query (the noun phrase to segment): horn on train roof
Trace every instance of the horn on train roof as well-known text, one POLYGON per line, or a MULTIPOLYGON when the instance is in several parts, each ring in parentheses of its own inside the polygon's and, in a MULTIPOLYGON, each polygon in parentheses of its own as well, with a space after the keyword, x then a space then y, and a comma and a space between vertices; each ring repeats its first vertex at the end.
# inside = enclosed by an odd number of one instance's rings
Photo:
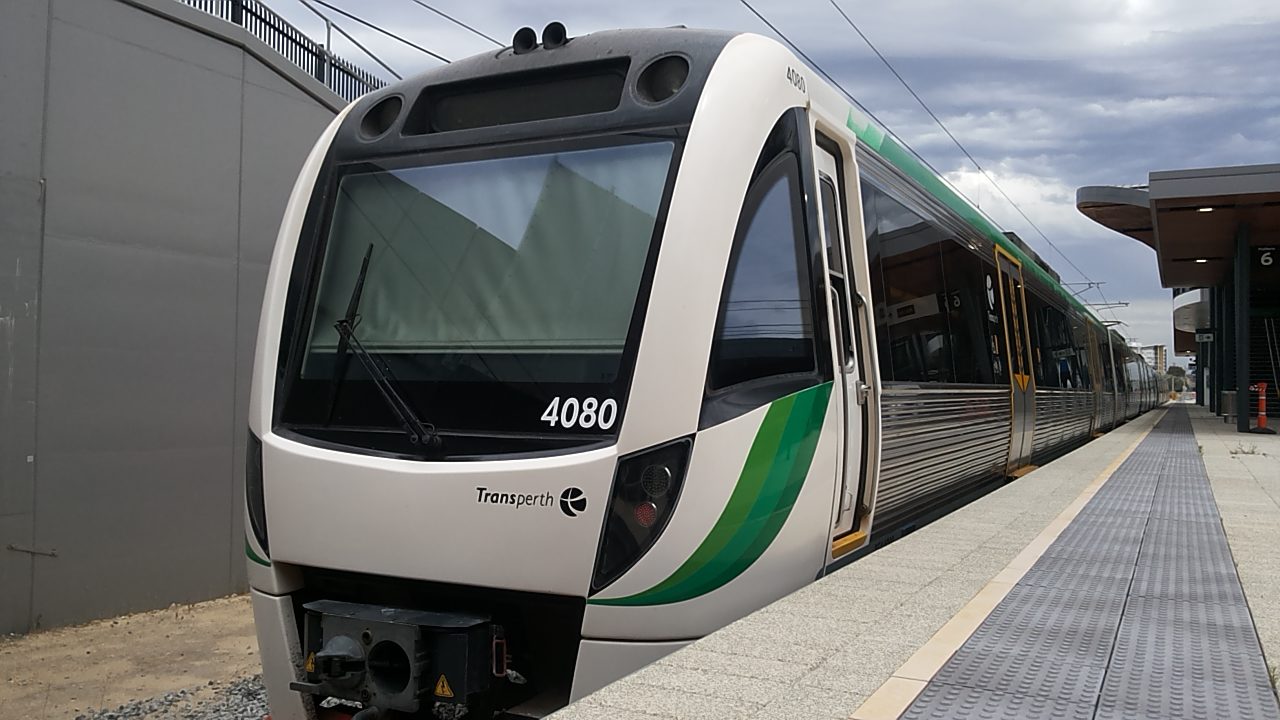
POLYGON ((515 54, 522 54, 527 53, 533 50, 537 47, 537 39, 536 32, 531 28, 526 26, 517 30, 513 37, 512 44, 512 49, 515 54))
POLYGON ((567 35, 566 27, 561 23, 557 21, 553 21, 544 28, 542 35, 542 44, 545 49, 553 49, 561 47, 568 43, 570 39, 567 35))

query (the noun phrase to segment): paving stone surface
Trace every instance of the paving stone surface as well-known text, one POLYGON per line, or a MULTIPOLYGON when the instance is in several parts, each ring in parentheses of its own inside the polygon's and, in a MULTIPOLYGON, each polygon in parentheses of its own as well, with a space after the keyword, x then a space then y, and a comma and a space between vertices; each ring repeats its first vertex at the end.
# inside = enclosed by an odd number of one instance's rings
POLYGON ((1187 408, 1174 406, 997 607, 934 677, 901 717, 916 720, 971 717, 1070 718, 1109 720, 1113 718, 1226 718, 1278 720, 1280 711, 1259 640, 1187 408))

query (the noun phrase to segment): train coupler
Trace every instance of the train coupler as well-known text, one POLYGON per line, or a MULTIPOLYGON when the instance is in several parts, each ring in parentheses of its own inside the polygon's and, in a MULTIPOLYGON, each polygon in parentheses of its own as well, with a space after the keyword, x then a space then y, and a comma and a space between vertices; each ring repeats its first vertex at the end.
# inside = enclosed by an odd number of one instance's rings
MULTIPOLYGON (((471 698, 490 689, 497 660, 493 658, 495 630, 488 616, 468 613, 423 611, 323 600, 305 604, 304 681, 291 683, 290 688, 303 693, 358 702, 367 708, 413 713, 430 708, 436 717, 462 717, 471 698)), ((502 663, 506 664, 504 640, 502 663)))

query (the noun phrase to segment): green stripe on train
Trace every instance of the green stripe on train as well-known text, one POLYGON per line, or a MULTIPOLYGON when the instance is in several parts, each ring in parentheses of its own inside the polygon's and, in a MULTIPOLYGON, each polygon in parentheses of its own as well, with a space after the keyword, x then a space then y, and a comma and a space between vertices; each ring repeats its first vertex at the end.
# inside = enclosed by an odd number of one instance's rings
POLYGON ((589 600, 591 604, 627 606, 668 604, 695 598, 725 585, 746 570, 762 555, 779 533, 794 505, 811 464, 832 389, 829 382, 777 400, 771 404, 757 432, 736 485, 721 515, 707 536, 689 558, 670 576, 649 589, 621 598, 589 600))
POLYGON ((246 556, 252 561, 265 567, 271 567, 272 563, 268 560, 261 557, 255 552, 247 537, 245 538, 245 548, 246 556))

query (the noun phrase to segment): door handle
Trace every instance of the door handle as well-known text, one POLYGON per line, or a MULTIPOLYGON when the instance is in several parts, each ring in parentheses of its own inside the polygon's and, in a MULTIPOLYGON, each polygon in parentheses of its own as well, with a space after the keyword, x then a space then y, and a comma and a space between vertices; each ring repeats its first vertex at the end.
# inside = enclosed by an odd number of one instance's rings
POLYGON ((857 405, 865 405, 870 391, 870 386, 865 381, 859 380, 855 384, 855 397, 857 405))
MULTIPOLYGON (((836 318, 836 341, 838 345, 839 365, 842 373, 847 373, 853 369, 855 365, 852 353, 845 340, 846 332, 845 326, 849 320, 844 316, 844 305, 841 301, 840 291, 829 283, 828 288, 834 314, 836 318)), ((852 328, 848 328, 847 332, 852 338, 852 328)))
MULTIPOLYGON (((851 288, 853 302, 862 316, 863 324, 861 329, 864 337, 874 337, 876 325, 871 315, 869 304, 857 289, 851 288)), ((863 404, 869 388, 866 383, 859 381, 859 404, 863 404)), ((854 341, 860 353, 863 347, 860 342, 854 341)), ((874 359, 868 365, 874 365, 874 359)))

